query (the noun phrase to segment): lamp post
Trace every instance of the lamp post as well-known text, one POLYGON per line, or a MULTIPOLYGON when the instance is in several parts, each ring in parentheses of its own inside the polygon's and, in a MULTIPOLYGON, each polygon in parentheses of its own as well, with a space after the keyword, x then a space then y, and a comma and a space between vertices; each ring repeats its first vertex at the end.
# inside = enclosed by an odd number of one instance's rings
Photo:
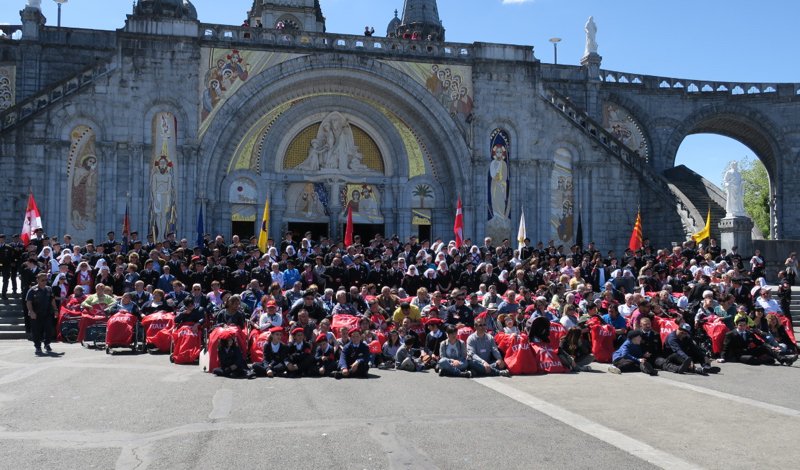
POLYGON ((558 54, 557 49, 558 43, 562 42, 562 38, 555 37, 548 40, 553 44, 554 50, 554 64, 557 65, 558 63, 558 54))
POLYGON ((61 26, 61 14, 62 4, 66 4, 69 0, 54 0, 58 5, 58 12, 57 27, 60 28, 61 26))

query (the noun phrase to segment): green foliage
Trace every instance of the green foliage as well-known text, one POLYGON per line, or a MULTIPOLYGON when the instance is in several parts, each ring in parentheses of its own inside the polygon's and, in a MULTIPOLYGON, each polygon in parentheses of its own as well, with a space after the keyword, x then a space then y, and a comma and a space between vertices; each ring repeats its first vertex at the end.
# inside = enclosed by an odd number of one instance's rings
POLYGON ((769 177, 765 167, 760 160, 746 157, 739 164, 740 171, 742 176, 744 189, 744 208, 755 224, 761 231, 766 239, 770 237, 770 186, 769 177))

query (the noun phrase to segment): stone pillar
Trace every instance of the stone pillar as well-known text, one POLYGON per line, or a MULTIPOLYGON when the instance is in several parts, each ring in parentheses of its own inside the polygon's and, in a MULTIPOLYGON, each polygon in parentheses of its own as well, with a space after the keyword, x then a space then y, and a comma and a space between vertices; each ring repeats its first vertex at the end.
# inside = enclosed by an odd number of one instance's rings
POLYGON ((340 198, 340 194, 343 183, 335 180, 330 182, 328 186, 329 190, 329 232, 331 240, 334 241, 344 238, 344 232, 339 225, 341 224, 340 217, 342 215, 343 209, 340 198))
MULTIPOLYGON (((270 207, 268 237, 278 241, 283 240, 283 235, 286 231, 285 215, 287 207, 285 199, 285 194, 289 184, 283 181, 279 181, 271 185, 270 207)), ((260 227, 261 219, 263 215, 263 207, 260 215, 257 211, 257 227, 260 227)))
POLYGON ((539 238, 536 242, 541 241, 547 244, 547 241, 553 238, 553 230, 550 225, 552 201, 552 174, 555 163, 553 160, 539 160, 538 188, 536 188, 537 206, 537 223, 539 238))
POLYGON ((598 54, 593 52, 581 59, 581 64, 585 72, 586 80, 586 110, 590 117, 596 121, 602 122, 602 109, 599 104, 600 74, 600 66, 603 58, 598 54))
POLYGON ((22 23, 22 40, 26 40, 35 41, 39 39, 39 32, 41 27, 45 25, 46 19, 39 8, 28 6, 20 12, 22 23))
POLYGON ((742 253, 746 255, 752 252, 753 248, 752 237, 753 221, 748 217, 737 217, 729 218, 725 217, 719 222, 720 236, 720 242, 721 248, 730 252, 735 245, 738 253, 742 253))

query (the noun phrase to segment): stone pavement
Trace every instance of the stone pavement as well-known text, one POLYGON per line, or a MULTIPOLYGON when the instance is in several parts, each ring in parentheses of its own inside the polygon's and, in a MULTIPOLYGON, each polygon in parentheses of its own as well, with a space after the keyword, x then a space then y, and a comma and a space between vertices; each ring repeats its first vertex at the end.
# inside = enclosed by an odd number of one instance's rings
POLYGON ((142 469, 255 468, 278 464, 281 468, 428 469, 545 468, 549 469, 622 468, 793 468, 797 465, 796 436, 800 435, 800 404, 797 400, 800 372, 796 367, 752 367, 724 363, 720 374, 708 377, 667 374, 652 378, 639 374, 616 376, 605 372, 605 366, 595 365, 597 372, 572 375, 476 379, 445 379, 433 374, 375 370, 372 379, 259 379, 251 381, 221 379, 200 372, 197 366, 172 366, 166 356, 109 355, 72 345, 56 345, 63 357, 34 358, 31 344, 24 341, 0 342, 0 443, 2 468, 95 468, 142 469))

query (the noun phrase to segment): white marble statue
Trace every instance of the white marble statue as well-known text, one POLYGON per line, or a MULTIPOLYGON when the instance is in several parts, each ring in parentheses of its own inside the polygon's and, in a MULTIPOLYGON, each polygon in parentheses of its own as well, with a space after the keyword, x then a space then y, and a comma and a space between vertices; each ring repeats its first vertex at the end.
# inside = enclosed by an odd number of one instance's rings
POLYGON ((590 16, 585 26, 586 36, 586 46, 584 55, 588 56, 591 54, 596 54, 598 50, 598 45, 596 41, 597 27, 594 21, 593 16, 590 16))
POLYGON ((343 115, 337 112, 332 112, 322 122, 316 138, 312 140, 308 157, 297 168, 298 170, 313 171, 370 171, 362 162, 363 157, 355 143, 353 133, 349 123, 343 115))
POLYGON ((726 192, 727 199, 726 204, 726 218, 743 217, 747 217, 743 204, 743 180, 738 168, 738 163, 734 161, 729 164, 728 168, 724 174, 723 183, 723 188, 726 192))
POLYGON ((27 8, 33 8, 39 10, 41 10, 41 0, 28 0, 27 4, 27 8))

